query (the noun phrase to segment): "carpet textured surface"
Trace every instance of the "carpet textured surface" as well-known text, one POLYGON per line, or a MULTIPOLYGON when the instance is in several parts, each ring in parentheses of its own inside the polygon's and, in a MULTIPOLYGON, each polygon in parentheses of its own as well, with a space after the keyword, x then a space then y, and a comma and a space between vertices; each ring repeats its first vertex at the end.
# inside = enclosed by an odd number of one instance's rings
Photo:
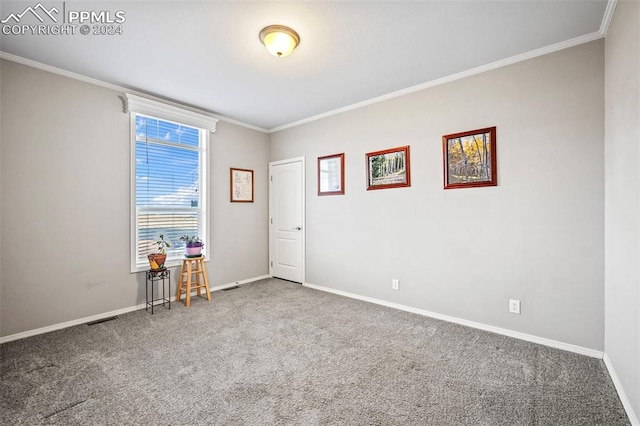
POLYGON ((170 311, 159 307, 153 315, 142 310, 123 315, 116 320, 91 326, 83 325, 0 345, 0 423, 4 425, 67 424, 248 425, 625 425, 629 423, 602 361, 592 358, 318 291, 273 278, 241 286, 235 290, 214 292, 212 302, 196 298, 189 309, 175 302, 170 311))

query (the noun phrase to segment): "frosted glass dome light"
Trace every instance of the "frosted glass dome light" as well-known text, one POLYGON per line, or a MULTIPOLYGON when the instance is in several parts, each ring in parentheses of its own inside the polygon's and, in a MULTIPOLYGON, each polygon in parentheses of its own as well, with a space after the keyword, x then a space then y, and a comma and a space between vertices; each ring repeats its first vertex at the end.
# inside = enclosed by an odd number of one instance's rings
POLYGON ((271 25, 264 28, 260 31, 259 38, 269 52, 276 57, 285 57, 292 53, 299 43, 300 39, 298 34, 292 29, 288 27, 280 25, 271 25))

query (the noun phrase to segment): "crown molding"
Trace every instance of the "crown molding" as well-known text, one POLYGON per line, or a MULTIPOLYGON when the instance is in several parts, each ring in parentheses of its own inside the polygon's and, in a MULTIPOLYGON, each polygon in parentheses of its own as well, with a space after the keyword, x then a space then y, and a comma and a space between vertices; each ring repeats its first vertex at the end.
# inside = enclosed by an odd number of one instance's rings
POLYGON ((0 51, 0 58, 5 59, 92 84, 121 92, 127 92, 150 99, 187 109, 193 112, 207 115, 222 121, 265 133, 273 133, 328 117, 413 93, 506 66, 593 41, 605 37, 612 19, 618 0, 608 0, 599 31, 537 49, 518 55, 458 73, 420 84, 329 111, 272 128, 267 129, 194 108, 125 87, 106 82, 79 74, 0 51))
POLYGON ((119 92, 133 94, 151 100, 192 112, 213 118, 218 120, 264 133, 268 133, 267 129, 215 114, 209 111, 181 104, 177 102, 159 97, 124 86, 114 84, 66 70, 32 60, 2 51, 0 51, 0 59, 4 59, 62 76, 105 88, 119 92))
POLYGON ((617 7, 618 0, 609 0, 602 20, 599 32, 605 37, 607 33, 615 11, 616 5, 617 7))
POLYGON ((603 38, 603 35, 598 31, 558 43, 537 49, 518 55, 451 75, 377 97, 296 121, 270 129, 267 133, 273 133, 342 113, 406 95, 475 75, 555 52, 603 38))

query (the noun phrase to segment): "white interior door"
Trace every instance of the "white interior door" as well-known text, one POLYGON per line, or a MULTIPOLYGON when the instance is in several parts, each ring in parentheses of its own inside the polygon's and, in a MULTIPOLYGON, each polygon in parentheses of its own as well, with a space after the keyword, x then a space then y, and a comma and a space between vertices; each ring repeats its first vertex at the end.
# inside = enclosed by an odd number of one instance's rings
POLYGON ((305 217, 304 204, 305 197, 304 172, 304 157, 295 159, 285 160, 270 163, 270 194, 269 199, 270 221, 270 231, 269 235, 270 247, 269 251, 270 255, 270 275, 276 277, 300 283, 304 283, 304 256, 305 238, 304 221, 305 217))

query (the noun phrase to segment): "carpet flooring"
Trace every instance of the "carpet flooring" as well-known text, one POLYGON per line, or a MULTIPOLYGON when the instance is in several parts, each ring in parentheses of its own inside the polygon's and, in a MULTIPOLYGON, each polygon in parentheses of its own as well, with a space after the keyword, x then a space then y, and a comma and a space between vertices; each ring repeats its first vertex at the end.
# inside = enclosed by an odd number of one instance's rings
POLYGON ((117 320, 91 326, 83 325, 0 345, 0 424, 5 425, 127 425, 503 425, 628 425, 628 420, 601 360, 306 288, 293 283, 270 279, 241 286, 235 290, 214 292, 212 302, 195 298, 190 308, 174 302, 170 311, 159 307, 153 315, 142 310, 120 316, 117 320))

